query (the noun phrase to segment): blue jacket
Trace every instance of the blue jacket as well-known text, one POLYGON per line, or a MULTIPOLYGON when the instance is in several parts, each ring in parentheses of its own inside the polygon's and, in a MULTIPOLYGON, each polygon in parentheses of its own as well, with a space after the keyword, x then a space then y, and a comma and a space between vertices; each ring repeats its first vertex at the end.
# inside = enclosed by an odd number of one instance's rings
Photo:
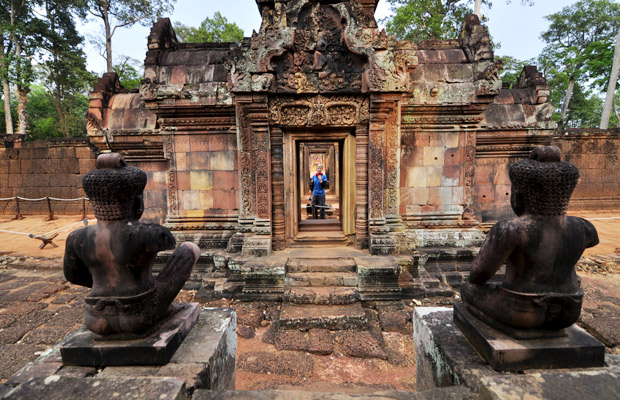
POLYGON ((324 189, 326 181, 327 183, 327 178, 325 174, 323 174, 323 182, 321 183, 318 177, 317 177, 315 173, 312 177, 313 183, 314 181, 313 192, 313 196, 323 196, 325 195, 325 191, 324 189))

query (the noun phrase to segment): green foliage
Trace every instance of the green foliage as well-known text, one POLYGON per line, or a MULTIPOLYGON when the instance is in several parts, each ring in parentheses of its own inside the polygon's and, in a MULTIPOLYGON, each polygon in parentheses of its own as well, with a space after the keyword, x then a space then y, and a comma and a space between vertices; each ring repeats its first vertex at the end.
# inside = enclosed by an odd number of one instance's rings
POLYGON ((32 140, 59 137, 74 137, 86 135, 86 124, 84 116, 88 108, 88 96, 84 94, 79 94, 66 99, 61 105, 68 110, 63 116, 63 122, 61 123, 55 100, 48 90, 44 86, 32 85, 28 98, 27 109, 28 109, 29 125, 28 140, 32 140))
POLYGON ((528 60, 522 61, 510 56, 496 56, 496 60, 501 59, 503 66, 500 75, 501 80, 504 84, 508 84, 512 88, 516 84, 519 77, 524 67, 528 65, 535 65, 534 60, 528 60))
POLYGON ((603 82, 607 83, 611 67, 610 44, 614 42, 616 34, 620 26, 620 5, 610 0, 580 0, 574 4, 564 8, 559 12, 546 17, 550 22, 550 28, 540 36, 547 44, 538 59, 538 63, 549 81, 551 92, 550 102, 559 105, 568 102, 567 116, 563 122, 565 126, 596 126, 592 113, 599 112, 598 120, 602 109, 596 104, 601 101, 596 94, 591 93, 590 88, 602 88, 603 82), (567 98, 566 92, 570 81, 575 81, 574 98, 567 98), (584 109, 580 111, 571 103, 575 100, 584 109))
POLYGON ((172 12, 174 4, 177 0, 78 0, 82 2, 82 9, 85 10, 103 23, 105 34, 98 43, 105 51, 108 72, 113 72, 112 38, 117 28, 127 27, 138 23, 144 26, 148 26, 157 20, 157 18, 172 12))
POLYGON ((123 87, 130 90, 135 89, 139 89, 143 75, 142 64, 137 60, 133 59, 129 57, 125 57, 121 63, 114 66, 114 71, 116 72, 123 87))
POLYGON ((192 43, 213 42, 232 42, 241 43, 244 37, 244 31, 234 23, 229 22, 219 11, 214 14, 213 18, 207 17, 197 28, 184 25, 178 21, 173 25, 178 38, 182 42, 192 43))
MULTIPOLYGON (((410 40, 416 42, 428 39, 454 39, 460 35, 464 19, 466 14, 473 12, 473 0, 427 0, 423 1, 409 0, 386 0, 390 5, 394 15, 383 20, 386 24, 386 31, 400 40, 410 40)), ((491 3, 487 0, 483 0, 481 3, 490 7, 491 3)))
MULTIPOLYGON (((598 127, 603 106, 603 100, 598 96, 590 91, 583 88, 581 84, 576 84, 573 93, 572 99, 569 106, 566 118, 563 124, 565 128, 593 128, 598 127)), ((560 116, 556 114, 554 117, 557 122, 560 116)))

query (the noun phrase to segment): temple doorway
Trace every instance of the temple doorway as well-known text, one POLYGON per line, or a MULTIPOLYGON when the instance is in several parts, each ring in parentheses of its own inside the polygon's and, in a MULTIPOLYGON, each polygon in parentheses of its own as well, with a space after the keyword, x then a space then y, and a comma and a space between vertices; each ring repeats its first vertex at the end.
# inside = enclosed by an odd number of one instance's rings
POLYGON ((339 245, 348 243, 347 236, 355 234, 355 223, 356 209, 355 205, 356 189, 355 169, 356 145, 355 136, 348 132, 333 132, 335 133, 314 135, 298 133, 292 134, 288 143, 291 157, 283 157, 291 161, 289 171, 285 165, 285 175, 292 178, 287 186, 290 196, 285 196, 293 202, 284 206, 288 211, 285 216, 288 237, 291 245, 312 242, 339 245), (314 207, 315 215, 312 205, 312 191, 309 185, 319 163, 323 166, 323 173, 329 183, 325 188, 325 204, 324 209, 325 219, 321 218, 320 207, 314 207))
POLYGON ((300 232, 309 231, 341 231, 340 210, 340 181, 342 140, 331 142, 305 142, 301 141, 297 143, 297 155, 299 178, 298 189, 301 209, 298 223, 300 232), (325 205, 312 205, 313 185, 313 178, 319 165, 322 166, 322 173, 325 180, 325 205))

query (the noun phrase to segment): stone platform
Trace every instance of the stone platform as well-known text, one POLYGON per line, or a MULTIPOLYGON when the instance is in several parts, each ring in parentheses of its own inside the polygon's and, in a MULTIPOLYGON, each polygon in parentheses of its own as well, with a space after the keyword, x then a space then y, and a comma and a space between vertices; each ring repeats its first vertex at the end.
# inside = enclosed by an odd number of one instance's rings
POLYGON ((137 365, 163 365, 167 363, 179 347, 198 319, 199 313, 199 303, 191 303, 183 304, 173 303, 175 311, 157 325, 151 334, 142 338, 130 340, 97 340, 97 335, 83 327, 74 332, 64 341, 64 345, 60 349, 64 365, 87 366, 97 367, 108 366, 137 365))
POLYGON ((583 368, 544 370, 528 370, 520 373, 508 372, 500 373, 493 370, 478 354, 453 322, 453 309, 447 308, 417 307, 414 313, 414 345, 416 349, 416 390, 421 391, 440 387, 465 386, 475 393, 477 398, 492 399, 517 399, 528 398, 528 394, 540 399, 569 399, 582 400, 586 398, 609 399, 616 399, 620 390, 620 380, 616 379, 620 371, 617 356, 605 354, 605 366, 598 368, 583 368), (589 389, 591 385, 596 385, 596 396, 585 395, 583 391, 589 389), (563 390, 557 392, 554 388, 562 381, 563 390))
POLYGON ((495 371, 519 371, 527 369, 578 368, 604 367, 605 346, 575 324, 561 331, 563 335, 558 337, 523 340, 517 340, 485 324, 469 312, 463 303, 456 303, 454 307, 454 321, 456 325, 478 352, 489 364, 495 371))
MULTIPOLYGON (((10 378, 5 384, 13 389, 8 393, 19 393, 23 390, 30 394, 28 387, 33 381, 43 385, 47 382, 55 382, 61 379, 69 385, 88 387, 99 381, 98 385, 105 385, 109 388, 116 387, 116 389, 108 391, 106 399, 112 397, 112 393, 131 389, 139 381, 148 386, 153 382, 162 382, 172 379, 180 382, 184 389, 181 397, 177 397, 169 392, 162 392, 152 396, 138 396, 138 398, 161 398, 182 398, 196 389, 209 389, 217 392, 235 389, 236 337, 236 314, 233 309, 223 308, 203 309, 200 312, 196 323, 167 364, 158 366, 148 365, 110 366, 99 369, 88 366, 72 366, 63 364, 60 349, 70 338, 60 343, 47 351, 36 360, 28 364, 10 378)), ((78 397, 67 397, 80 399, 101 398, 94 396, 98 391, 93 391, 93 397, 84 392, 78 397)), ((27 397, 9 397, 12 398, 29 398, 27 397)))

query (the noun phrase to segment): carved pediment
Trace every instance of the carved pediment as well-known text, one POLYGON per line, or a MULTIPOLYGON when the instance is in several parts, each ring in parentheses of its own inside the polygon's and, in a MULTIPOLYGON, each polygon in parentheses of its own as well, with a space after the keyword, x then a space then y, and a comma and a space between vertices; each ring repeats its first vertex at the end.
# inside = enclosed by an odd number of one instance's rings
POLYGON ((404 92, 410 90, 409 69, 418 64, 412 44, 397 43, 378 28, 370 10, 374 11, 374 6, 369 2, 341 0, 322 1, 302 0, 291 1, 259 2, 262 15, 262 23, 260 31, 252 36, 235 61, 232 92, 305 93, 335 93, 404 92))

